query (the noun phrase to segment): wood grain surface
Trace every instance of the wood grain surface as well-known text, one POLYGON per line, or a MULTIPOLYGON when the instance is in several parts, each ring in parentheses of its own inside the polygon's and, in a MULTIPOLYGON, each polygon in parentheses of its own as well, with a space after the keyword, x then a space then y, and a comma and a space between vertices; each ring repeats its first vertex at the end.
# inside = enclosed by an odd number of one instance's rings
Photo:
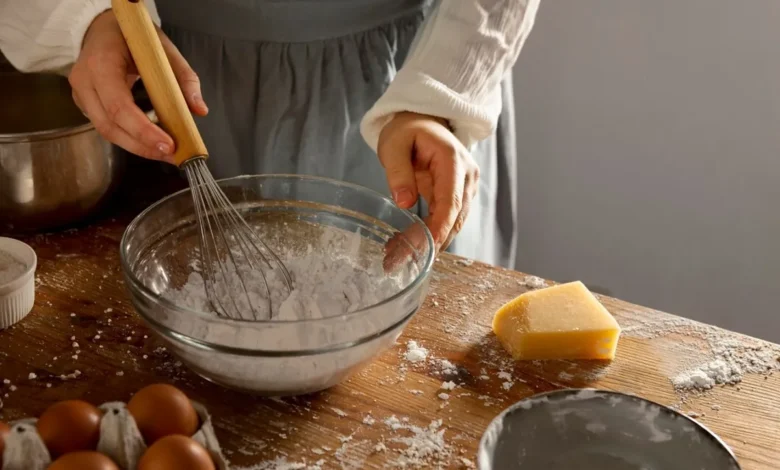
POLYGON ((39 254, 35 310, 21 323, 0 333, 0 377, 12 383, 0 385, 0 420, 7 421, 37 415, 55 401, 78 397, 97 403, 127 399, 146 383, 169 382, 181 388, 192 398, 206 404, 214 418, 217 434, 228 458, 237 468, 266 463, 256 468, 278 468, 267 462, 319 463, 319 468, 387 468, 411 455, 408 429, 392 430, 384 421, 394 415, 403 425, 424 428, 441 419, 445 447, 429 456, 423 468, 466 468, 474 464, 477 444, 486 426, 502 409, 531 394, 570 387, 591 387, 628 392, 699 415, 697 419, 719 435, 733 449, 744 469, 775 469, 780 458, 780 374, 747 375, 739 385, 719 386, 705 393, 684 396, 674 390, 668 378, 688 366, 708 359, 707 338, 723 338, 749 344, 763 344, 756 340, 602 296, 601 300, 625 329, 612 364, 582 361, 512 362, 489 331, 492 314, 503 303, 526 290, 524 275, 444 255, 436 264, 429 297, 396 346, 379 357, 358 374, 331 390, 310 396, 285 399, 258 398, 229 391, 202 380, 184 368, 152 336, 130 304, 120 272, 118 248, 123 229, 138 209, 160 195, 136 188, 120 197, 125 202, 114 218, 105 218, 81 229, 24 238, 39 254), (431 351, 425 364, 411 364, 403 358, 408 340, 414 340, 431 351), (443 380, 458 384, 446 400, 439 397, 443 380), (442 373, 441 359, 450 361, 456 369, 442 373))

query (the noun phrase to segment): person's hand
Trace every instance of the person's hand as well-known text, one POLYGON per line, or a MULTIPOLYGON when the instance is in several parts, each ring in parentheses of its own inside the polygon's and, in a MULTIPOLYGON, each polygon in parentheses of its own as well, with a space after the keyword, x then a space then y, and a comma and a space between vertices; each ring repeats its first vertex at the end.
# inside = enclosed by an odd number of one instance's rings
MULTIPOLYGON (((408 112, 396 115, 383 129, 379 137, 377 152, 386 174, 393 199, 399 207, 406 209, 413 207, 421 195, 428 202, 429 214, 424 220, 433 237, 436 251, 446 249, 463 226, 478 187, 479 168, 469 152, 448 128, 443 120, 435 117, 408 112)), ((403 235, 410 248, 420 246, 422 233, 409 233, 403 235)), ((403 245, 397 238, 388 243, 388 255, 395 246, 403 245)), ((398 252, 392 258, 398 258, 398 252)))
MULTIPOLYGON (((131 87, 139 77, 129 50, 113 12, 109 10, 96 17, 84 37, 82 49, 69 75, 69 81, 73 90, 73 98, 76 104, 95 126, 96 130, 109 141, 136 155, 156 160, 169 161, 175 150, 173 139, 150 120, 147 116, 134 102, 131 92, 131 87)), ((204 115, 209 111, 201 95, 199 79, 180 53, 165 34, 158 29, 160 38, 173 70, 191 110, 198 115, 204 115)))

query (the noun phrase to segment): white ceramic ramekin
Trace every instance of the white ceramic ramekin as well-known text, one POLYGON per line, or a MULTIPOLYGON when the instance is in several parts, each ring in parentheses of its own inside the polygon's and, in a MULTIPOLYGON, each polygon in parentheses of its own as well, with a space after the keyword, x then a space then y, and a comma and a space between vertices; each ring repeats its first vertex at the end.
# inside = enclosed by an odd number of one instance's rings
POLYGON ((25 264, 26 268, 20 276, 8 282, 0 284, 0 330, 7 328, 23 319, 33 308, 35 296, 35 273, 37 266, 37 257, 35 251, 28 245, 16 239, 0 237, 0 251, 7 253, 21 262, 25 264))

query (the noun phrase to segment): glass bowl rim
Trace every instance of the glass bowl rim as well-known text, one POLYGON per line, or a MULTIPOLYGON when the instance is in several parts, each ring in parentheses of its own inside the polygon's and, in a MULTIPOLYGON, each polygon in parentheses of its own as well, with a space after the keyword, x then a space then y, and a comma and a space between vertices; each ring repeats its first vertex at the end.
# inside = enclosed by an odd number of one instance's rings
MULTIPOLYGON (((206 321, 216 321, 228 325, 286 325, 307 324, 332 321, 337 318, 347 319, 359 316, 378 307, 388 304, 417 288, 431 273, 435 257, 435 247, 432 235, 423 220, 415 214, 407 210, 399 208, 391 199, 380 193, 369 188, 352 183, 321 176, 289 174, 254 174, 218 179, 217 184, 245 180, 294 180, 320 182, 355 190, 384 201, 411 217, 414 223, 418 223, 423 227, 426 240, 426 245, 429 249, 423 267, 415 278, 401 290, 377 303, 348 313, 321 318, 284 321, 272 320, 248 320, 227 318, 177 305, 154 292, 136 278, 127 259, 127 238, 147 215, 170 200, 190 191, 189 187, 170 194, 151 204, 134 218, 126 228, 120 241, 120 260, 123 273, 133 288, 139 289, 144 296, 162 304, 165 308, 197 317, 206 321)), ((142 316, 146 317, 145 313, 138 311, 142 316)))

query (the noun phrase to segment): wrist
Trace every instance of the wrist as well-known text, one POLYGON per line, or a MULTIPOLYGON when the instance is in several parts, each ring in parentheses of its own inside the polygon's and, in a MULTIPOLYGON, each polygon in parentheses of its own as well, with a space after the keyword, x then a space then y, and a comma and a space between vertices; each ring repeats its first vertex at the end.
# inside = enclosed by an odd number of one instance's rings
POLYGON ((82 44, 82 50, 89 39, 89 38, 102 31, 104 31, 108 28, 119 28, 115 15, 111 9, 107 9, 96 16, 90 24, 84 34, 82 44))
POLYGON ((393 119, 420 120, 434 121, 451 131, 453 131, 449 121, 444 118, 432 115, 425 114, 408 111, 403 111, 396 113, 393 119))

